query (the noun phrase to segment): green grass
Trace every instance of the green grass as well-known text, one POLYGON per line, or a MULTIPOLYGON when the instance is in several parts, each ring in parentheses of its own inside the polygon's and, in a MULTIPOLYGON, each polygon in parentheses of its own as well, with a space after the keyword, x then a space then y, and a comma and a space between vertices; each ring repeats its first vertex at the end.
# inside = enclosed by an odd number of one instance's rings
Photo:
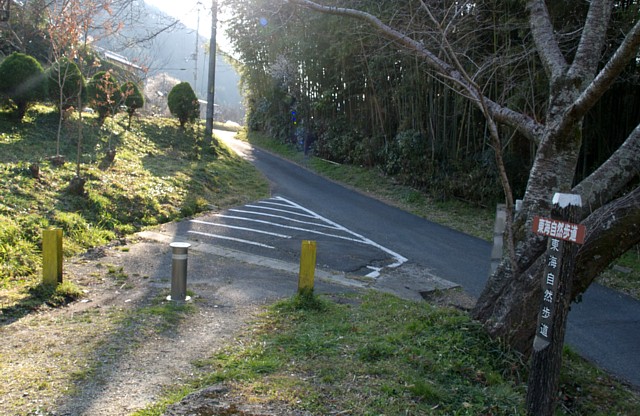
POLYGON ((85 114, 80 122, 76 116, 63 127, 59 150, 67 162, 61 166, 54 165, 49 157, 56 154, 57 113, 50 107, 39 105, 30 110, 23 122, 17 123, 9 112, 0 111, 0 290, 0 319, 12 319, 22 313, 16 305, 25 304, 23 314, 30 310, 27 300, 32 297, 40 279, 42 230, 52 227, 62 228, 64 255, 68 257, 148 227, 194 215, 212 207, 229 207, 268 196, 268 185, 262 176, 247 162, 216 142, 213 148, 203 148, 204 130, 202 124, 181 131, 176 120, 159 118, 141 118, 135 121, 130 130, 126 130, 127 120, 123 115, 107 120, 102 127, 98 126, 95 117, 85 114), (76 174, 77 134, 80 123, 83 136, 80 159, 80 175, 87 179, 85 196, 78 196, 68 192, 67 187, 76 174), (118 151, 112 164, 104 158, 109 147, 118 151), (40 177, 35 179, 29 168, 34 162, 39 165, 40 177))
MULTIPOLYGON (((283 403, 292 409, 306 410, 315 415, 341 414, 360 415, 524 415, 527 368, 519 357, 488 337, 479 325, 462 312, 404 300, 382 293, 370 292, 345 298, 317 297, 303 299, 296 297, 275 303, 243 342, 198 363, 203 373, 187 384, 181 384, 161 401, 135 415, 161 415, 167 405, 204 386, 221 383, 232 386, 236 401, 243 403, 283 403)), ((558 415, 637 415, 639 397, 568 350, 564 354, 558 415)))

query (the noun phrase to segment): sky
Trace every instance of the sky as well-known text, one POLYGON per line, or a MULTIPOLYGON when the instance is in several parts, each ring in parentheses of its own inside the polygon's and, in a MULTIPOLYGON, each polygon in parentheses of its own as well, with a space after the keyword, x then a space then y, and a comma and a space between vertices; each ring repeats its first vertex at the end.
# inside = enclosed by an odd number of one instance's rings
POLYGON ((201 36, 209 38, 211 33, 211 12, 212 0, 143 0, 148 4, 153 5, 169 15, 180 20, 186 26, 191 29, 198 29, 201 36), (199 29, 198 26, 198 9, 199 11, 199 29))
MULTIPOLYGON (((211 35, 211 14, 212 0, 144 0, 145 3, 152 5, 169 15, 181 21, 187 27, 194 30, 198 29, 198 33, 204 38, 209 39, 211 35), (198 14, 199 16, 199 25, 198 22, 198 14)), ((218 47, 228 53, 233 53, 232 48, 229 41, 226 37, 220 22, 220 15, 218 15, 218 21, 216 38, 218 47)))

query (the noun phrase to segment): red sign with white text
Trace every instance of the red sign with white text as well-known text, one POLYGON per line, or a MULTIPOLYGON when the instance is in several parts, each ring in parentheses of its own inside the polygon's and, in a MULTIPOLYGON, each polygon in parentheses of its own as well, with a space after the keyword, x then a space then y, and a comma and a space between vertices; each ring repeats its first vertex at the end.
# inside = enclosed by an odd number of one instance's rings
POLYGON ((579 224, 575 224, 552 219, 544 218, 536 216, 533 223, 533 231, 537 234, 551 237, 583 245, 586 233, 586 226, 579 224))

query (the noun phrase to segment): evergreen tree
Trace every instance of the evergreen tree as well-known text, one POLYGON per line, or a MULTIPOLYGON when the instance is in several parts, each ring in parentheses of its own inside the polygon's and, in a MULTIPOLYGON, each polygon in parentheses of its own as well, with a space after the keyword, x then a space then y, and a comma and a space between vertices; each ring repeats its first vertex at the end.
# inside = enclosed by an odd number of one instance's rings
POLYGON ((137 85, 133 82, 130 81, 125 83, 121 87, 121 95, 124 99, 124 103, 128 116, 128 128, 130 128, 132 119, 137 109, 144 107, 144 97, 140 91, 137 85))
POLYGON ((188 82, 181 82, 172 88, 172 89, 168 95, 168 104, 171 114, 178 118, 181 128, 184 128, 187 122, 191 123, 199 118, 200 106, 196 95, 191 86, 188 82))
POLYGON ((46 85, 44 81, 44 72, 39 62, 31 56, 15 52, 0 63, 0 92, 8 97, 16 107, 16 115, 19 120, 22 120, 28 108, 35 102, 46 97, 46 85))

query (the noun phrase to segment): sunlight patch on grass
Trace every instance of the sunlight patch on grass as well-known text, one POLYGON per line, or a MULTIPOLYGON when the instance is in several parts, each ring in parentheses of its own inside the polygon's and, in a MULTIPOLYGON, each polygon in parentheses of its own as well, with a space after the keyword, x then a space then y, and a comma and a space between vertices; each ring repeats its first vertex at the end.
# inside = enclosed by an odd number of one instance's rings
POLYGON ((83 117, 83 140, 80 170, 82 176, 87 179, 85 196, 75 196, 67 192, 67 187, 76 174, 76 130, 72 123, 79 123, 77 118, 63 126, 60 152, 67 162, 58 167, 48 158, 55 153, 58 118, 56 112, 50 107, 40 105, 31 110, 27 121, 17 124, 6 112, 0 111, 0 196, 0 259, 2 263, 0 285, 8 285, 7 278, 19 282, 38 272, 41 231, 50 226, 63 228, 65 256, 69 256, 147 227, 190 216, 217 207, 226 207, 260 199, 268 195, 268 183, 249 163, 222 148, 215 151, 203 149, 203 126, 180 130, 175 120, 159 118, 142 118, 133 123, 131 130, 126 129, 127 118, 123 115, 107 119, 102 127, 96 125, 96 117, 83 117), (114 162, 105 162, 107 148, 117 149, 114 162), (33 178, 29 165, 38 163, 40 178, 33 178))

